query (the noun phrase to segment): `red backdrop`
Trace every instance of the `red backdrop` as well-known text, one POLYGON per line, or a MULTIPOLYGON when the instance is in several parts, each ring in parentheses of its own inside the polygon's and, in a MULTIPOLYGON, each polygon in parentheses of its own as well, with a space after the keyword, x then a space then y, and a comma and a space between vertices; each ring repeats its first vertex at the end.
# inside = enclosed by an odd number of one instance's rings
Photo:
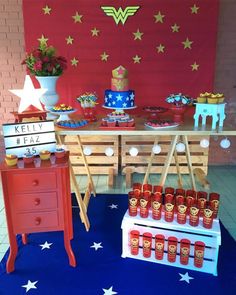
POLYGON ((202 91, 212 91, 214 75, 218 11, 218 0, 161 0, 157 1, 151 0, 86 0, 23 0, 26 52, 38 45, 38 40, 42 34, 48 39, 48 45, 53 45, 58 49, 58 53, 66 57, 68 61, 68 68, 59 80, 57 88, 60 96, 60 102, 65 102, 78 108, 75 97, 86 91, 96 91, 98 95, 99 109, 103 102, 104 89, 110 89, 111 71, 120 64, 127 68, 129 72, 130 89, 134 89, 136 94, 136 104, 140 107, 147 105, 166 106, 164 100, 169 94, 179 92, 195 97, 202 91), (100 6, 112 6, 118 9, 118 7, 141 6, 135 15, 128 17, 124 25, 120 23, 117 25, 112 17, 106 15, 100 6), (81 22, 75 23, 73 17, 77 12, 81 16, 81 22), (109 56, 107 61, 101 61, 101 55, 105 51, 109 56), (92 36, 91 30, 96 27, 100 32, 98 36, 92 36), (134 34, 138 29, 142 33, 141 40, 135 38, 134 34), (183 43, 187 38, 192 42, 189 48, 185 48, 183 43), (153 16, 159 13, 164 16, 162 23, 153 16), (43 8, 47 6, 51 9, 50 14, 44 14, 43 8), (72 44, 67 44, 66 39, 69 35, 74 39, 72 44), (174 33, 171 27, 175 24, 179 27, 179 31, 174 33), (134 63, 133 57, 137 55, 141 58, 139 63, 134 63), (158 52, 157 48, 160 44, 165 46, 163 52, 158 52), (75 57, 78 61, 77 66, 72 66, 71 61, 75 57), (198 64, 197 70, 193 70, 193 63, 198 64), (192 13, 194 5, 199 8, 192 13))

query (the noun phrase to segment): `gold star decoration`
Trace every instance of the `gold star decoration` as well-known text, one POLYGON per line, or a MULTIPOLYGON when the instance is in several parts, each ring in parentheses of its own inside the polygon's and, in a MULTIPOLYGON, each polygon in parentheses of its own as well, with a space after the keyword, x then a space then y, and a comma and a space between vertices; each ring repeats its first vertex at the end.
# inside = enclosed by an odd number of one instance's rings
POLYGON ((165 45, 164 47, 161 43, 160 45, 156 47, 156 48, 159 54, 160 53, 164 53, 165 45))
POLYGON ((50 15, 51 9, 47 4, 46 6, 42 8, 42 9, 44 13, 45 16, 47 14, 50 15))
POLYGON ((69 35, 66 39, 65 37, 65 39, 67 43, 67 46, 69 44, 73 44, 74 39, 69 35))
POLYGON ((71 65, 73 66, 77 66, 78 62, 78 61, 79 60, 74 57, 75 58, 71 59, 71 65))
POLYGON ((175 23, 172 27, 171 25, 172 32, 179 32, 180 26, 179 26, 175 23))
POLYGON ((142 35, 145 33, 140 32, 138 28, 136 32, 133 32, 134 38, 134 40, 142 40, 142 35))
POLYGON ((100 30, 99 31, 96 27, 91 30, 92 36, 92 37, 95 36, 99 36, 100 30))
POLYGON ((36 39, 41 43, 39 44, 45 45, 43 44, 47 45, 48 38, 45 38, 45 37, 42 33, 41 38, 36 39))
POLYGON ((134 65, 136 63, 140 63, 141 57, 137 55, 133 57, 134 65))
POLYGON ((155 21, 156 24, 158 22, 163 23, 163 19, 165 16, 164 14, 163 16, 159 10, 158 14, 154 15, 155 21))
POLYGON ((184 49, 188 48, 191 49, 191 44, 192 46, 193 41, 190 41, 187 37, 186 40, 181 43, 184 45, 184 49))
POLYGON ((101 57, 102 62, 103 61, 107 61, 109 56, 106 52, 102 52, 104 53, 100 55, 101 57))
POLYGON ((82 23, 81 17, 82 19, 83 15, 79 15, 77 11, 76 10, 76 14, 73 16, 71 17, 74 19, 74 23, 79 23, 77 22, 82 23))
POLYGON ((190 7, 192 15, 193 14, 198 14, 199 7, 195 6, 197 5, 195 3, 193 7, 190 7))
POLYGON ((195 63, 191 65, 192 69, 192 71, 197 71, 200 65, 195 62, 193 62, 195 63))

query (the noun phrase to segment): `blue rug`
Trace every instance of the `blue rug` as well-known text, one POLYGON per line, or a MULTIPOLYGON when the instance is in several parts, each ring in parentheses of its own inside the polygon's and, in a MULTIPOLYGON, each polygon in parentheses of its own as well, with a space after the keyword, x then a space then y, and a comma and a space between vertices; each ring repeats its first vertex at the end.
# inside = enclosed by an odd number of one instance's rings
POLYGON ((222 245, 220 249, 218 268, 218 277, 208 274, 187 270, 183 268, 178 268, 127 258, 121 258, 121 243, 122 239, 121 222, 127 207, 127 195, 100 195, 91 199, 89 207, 89 215, 91 223, 91 229, 87 233, 80 221, 78 208, 73 209, 74 231, 74 238, 72 242, 72 247, 76 256, 77 268, 69 267, 68 258, 64 249, 62 232, 41 233, 29 235, 29 245, 23 246, 19 238, 19 251, 15 265, 15 272, 6 275, 5 265, 8 254, 7 252, 1 263, 0 278, 0 295, 36 294, 48 295, 61 294, 98 295, 140 295, 179 294, 183 295, 208 294, 216 295, 221 294, 236 294, 236 243, 222 225, 222 245))

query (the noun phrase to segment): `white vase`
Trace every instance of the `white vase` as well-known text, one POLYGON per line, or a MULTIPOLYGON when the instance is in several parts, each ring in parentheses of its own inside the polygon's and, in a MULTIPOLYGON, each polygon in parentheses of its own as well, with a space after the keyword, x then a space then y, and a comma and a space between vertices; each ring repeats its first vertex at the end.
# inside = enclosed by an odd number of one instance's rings
POLYGON ((59 97, 56 91, 56 84, 59 77, 60 76, 35 76, 39 83, 41 88, 47 89, 46 93, 40 98, 41 103, 44 105, 46 111, 48 111, 47 115, 47 119, 54 119, 58 116, 56 116, 50 113, 50 111, 57 103, 59 99, 59 97))

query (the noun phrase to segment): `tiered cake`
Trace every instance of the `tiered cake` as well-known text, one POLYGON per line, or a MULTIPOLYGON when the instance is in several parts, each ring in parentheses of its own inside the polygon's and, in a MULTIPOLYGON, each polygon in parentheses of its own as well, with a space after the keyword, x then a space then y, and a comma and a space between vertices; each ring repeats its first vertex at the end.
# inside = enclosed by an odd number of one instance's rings
POLYGON ((112 72, 111 85, 111 89, 107 90, 105 90, 105 100, 104 107, 115 109, 127 109, 134 108, 135 106, 134 100, 135 98, 135 94, 133 90, 129 90, 128 76, 128 72, 123 66, 119 66, 119 67, 113 70, 112 72))
POLYGON ((128 76, 128 72, 122 65, 112 71, 111 89, 105 91, 105 101, 103 107, 110 109, 114 109, 116 110, 109 114, 103 121, 102 126, 121 127, 134 127, 134 119, 131 119, 129 115, 124 112, 124 109, 132 109, 136 107, 134 101, 135 95, 133 90, 129 90, 128 76))

